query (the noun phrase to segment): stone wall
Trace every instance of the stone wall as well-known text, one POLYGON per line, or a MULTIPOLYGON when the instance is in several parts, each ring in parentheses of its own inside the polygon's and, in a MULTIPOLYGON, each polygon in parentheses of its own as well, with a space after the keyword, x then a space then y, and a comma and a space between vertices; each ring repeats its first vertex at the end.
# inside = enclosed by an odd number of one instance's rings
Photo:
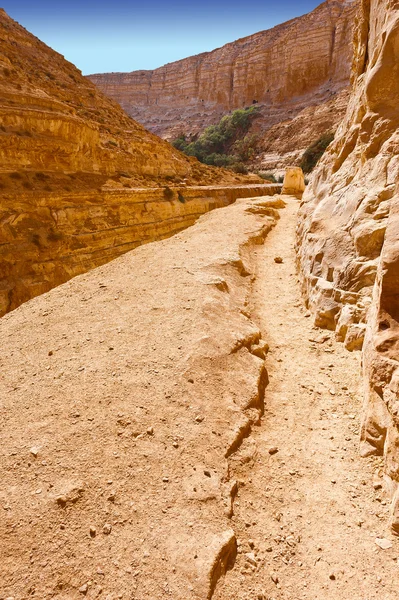
POLYGON ((355 52, 352 76, 353 90, 346 117, 334 141, 320 163, 305 194, 301 210, 298 231, 298 254, 306 300, 315 315, 315 324, 334 330, 349 350, 361 349, 364 341, 364 368, 366 392, 362 440, 363 455, 385 455, 385 469, 389 492, 393 500, 393 526, 399 533, 399 430, 398 410, 399 390, 399 196, 398 192, 399 170, 399 109, 397 100, 399 92, 399 4, 396 0, 363 0, 356 23, 355 52))

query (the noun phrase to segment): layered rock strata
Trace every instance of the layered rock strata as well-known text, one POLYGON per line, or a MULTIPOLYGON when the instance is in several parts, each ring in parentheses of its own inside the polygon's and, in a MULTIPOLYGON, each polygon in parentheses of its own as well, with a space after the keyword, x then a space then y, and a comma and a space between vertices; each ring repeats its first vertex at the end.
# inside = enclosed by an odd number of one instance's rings
POLYGON ((253 185, 229 187, 215 186, 143 189, 125 189, 121 184, 120 189, 66 193, 21 193, 3 198, 1 214, 0 277, 0 316, 24 302, 55 287, 73 277, 105 263, 142 244, 169 237, 193 224, 199 216, 215 208, 231 204, 239 197, 258 196, 276 193, 282 186, 274 185, 253 185))
POLYGON ((344 89, 326 102, 308 106, 296 114, 286 118, 264 131, 263 126, 264 121, 261 115, 260 122, 254 121, 253 132, 259 136, 259 142, 257 148, 257 155, 252 162, 252 166, 259 171, 272 172, 276 175, 283 175, 286 168, 292 165, 299 165, 302 157, 306 149, 323 135, 330 132, 334 133, 345 116, 350 95, 349 89, 344 89))
POLYGON ((346 117, 335 140, 322 160, 304 197, 298 232, 299 263, 302 271, 306 298, 315 315, 316 324, 334 330, 349 350, 361 349, 364 340, 364 370, 367 388, 362 433, 362 454, 384 455, 388 488, 393 501, 393 527, 399 533, 399 454, 398 450, 399 352, 399 253, 398 192, 399 170, 398 152, 399 136, 398 82, 399 60, 399 6, 395 0, 363 0, 356 25, 355 56, 352 78, 354 87, 346 117))
POLYGON ((148 244, 28 302, 0 320, 0 338, 7 341, 0 357, 1 439, 0 459, 2 471, 0 502, 5 511, 1 522, 0 596, 21 598, 33 595, 41 598, 126 597, 206 600, 211 598, 219 578, 234 564, 237 546, 231 519, 238 483, 229 476, 229 460, 262 414, 267 377, 264 361, 267 346, 247 310, 253 276, 251 246, 262 243, 278 216, 277 208, 285 205, 279 198, 242 200, 201 217, 194 226, 165 241, 148 244))
POLYGON ((12 20, 1 9, 0 19, 0 314, 84 271, 99 265, 144 242, 166 237, 193 223, 196 217, 214 207, 226 205, 240 195, 264 193, 254 188, 250 191, 240 189, 240 185, 263 181, 203 165, 185 156, 129 118, 116 103, 105 97, 72 65, 12 20), (239 186, 237 190, 228 190, 225 186, 239 186), (202 192, 197 189, 196 185, 205 186, 202 192))
POLYGON ((146 130, 127 116, 116 103, 102 95, 92 83, 82 76, 79 70, 20 26, 1 9, 0 14, 0 95, 0 158, 2 171, 34 170, 50 172, 83 172, 95 175, 107 175, 123 172, 134 178, 137 184, 154 186, 154 179, 169 177, 189 177, 192 183, 199 183, 202 176, 208 183, 215 183, 222 175, 192 161, 146 130))
POLYGON ((293 116, 297 112, 310 105, 320 104, 348 85, 352 52, 352 26, 356 3, 349 0, 327 0, 311 13, 273 28, 241 39, 215 50, 172 63, 151 71, 136 71, 129 73, 111 73, 91 75, 90 79, 109 96, 118 101, 126 111, 152 131, 170 140, 182 133, 191 135, 203 130, 206 126, 217 122, 227 111, 256 103, 263 106, 262 115, 263 129, 293 116))

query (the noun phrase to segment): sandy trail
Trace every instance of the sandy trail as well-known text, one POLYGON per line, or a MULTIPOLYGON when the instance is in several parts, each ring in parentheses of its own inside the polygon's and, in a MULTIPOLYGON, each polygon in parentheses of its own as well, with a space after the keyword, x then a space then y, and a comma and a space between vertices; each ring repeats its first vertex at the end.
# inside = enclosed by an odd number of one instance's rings
POLYGON ((276 599, 345 600, 397 599, 398 543, 388 532, 387 506, 379 486, 379 463, 377 459, 361 460, 358 451, 358 434, 361 406, 360 353, 349 353, 334 338, 334 334, 314 329, 302 301, 295 266, 294 240, 298 201, 290 198, 277 226, 269 235, 264 246, 256 250, 257 277, 253 287, 251 316, 270 345, 267 363, 270 380, 265 399, 265 413, 261 426, 253 431, 231 462, 232 475, 240 482, 233 523, 239 546, 237 561, 217 590, 214 600, 276 599), (383 551, 376 543, 376 537, 391 540, 392 547, 383 551), (284 259, 283 265, 273 262, 277 255, 284 259))

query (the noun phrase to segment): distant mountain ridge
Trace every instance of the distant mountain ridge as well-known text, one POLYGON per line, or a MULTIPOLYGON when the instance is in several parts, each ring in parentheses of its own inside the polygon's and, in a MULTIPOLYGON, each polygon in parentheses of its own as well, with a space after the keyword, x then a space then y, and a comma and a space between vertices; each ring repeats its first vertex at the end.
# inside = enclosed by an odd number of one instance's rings
POLYGON ((353 0, 326 0, 311 13, 228 44, 211 52, 199 54, 149 71, 134 71, 130 73, 112 73, 89 75, 90 79, 106 94, 117 101, 127 112, 153 132, 167 139, 171 139, 181 134, 194 135, 216 121, 228 111, 255 103, 260 104, 264 130, 309 106, 325 102, 349 85, 350 71, 352 59, 352 31, 357 2, 353 0))

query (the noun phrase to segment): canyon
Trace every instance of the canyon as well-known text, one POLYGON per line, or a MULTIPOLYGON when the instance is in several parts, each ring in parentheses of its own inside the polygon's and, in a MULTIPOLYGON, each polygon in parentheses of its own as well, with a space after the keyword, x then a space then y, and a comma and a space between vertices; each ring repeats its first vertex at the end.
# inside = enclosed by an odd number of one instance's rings
POLYGON ((240 196, 262 194, 263 180, 205 166, 181 154, 167 143, 148 132, 124 113, 116 103, 106 98, 71 64, 0 11, 0 120, 0 315, 78 274, 112 259, 142 243, 164 238, 194 223, 198 216, 217 206, 223 206, 240 196))
MULTIPOLYGON (((354 28, 350 89, 343 88, 327 102, 303 108, 294 118, 272 128, 276 145, 287 144, 279 155, 297 152, 295 124, 304 129, 316 110, 322 123, 336 102, 346 114, 306 186, 301 169, 288 168, 282 187, 203 165, 183 155, 136 124, 76 71, 6 16, 0 15, 14 58, 2 70, 21 64, 13 101, 2 109, 6 115, 28 111, 23 73, 37 52, 73 74, 99 107, 94 121, 70 113, 83 129, 89 123, 101 142, 76 149, 82 129, 73 129, 60 140, 59 109, 35 104, 42 134, 26 119, 26 135, 17 135, 10 120, 0 135, 5 168, 0 192, 3 284, 20 299, 4 308, 0 329, 4 347, 0 357, 1 490, 0 600, 54 599, 207 600, 396 600, 399 541, 398 403, 399 397, 399 273, 398 132, 399 6, 397 0, 361 0, 352 16, 354 28), (113 135, 119 149, 101 144, 119 118, 132 129, 113 135), (135 162, 128 158, 148 149, 160 149, 135 162), (48 142, 52 156, 43 155, 48 142)), ((318 9, 354 10, 354 4, 327 2, 318 9)), ((59 93, 56 72, 45 101, 59 93)), ((46 97, 35 79, 35 96, 46 97)), ((274 146, 263 146, 272 161, 274 146)))
POLYGON ((279 162, 286 166, 323 133, 335 129, 345 114, 346 103, 339 94, 349 86, 352 51, 352 31, 357 2, 346 0, 327 0, 310 13, 270 29, 236 41, 210 52, 187 58, 151 71, 134 71, 130 73, 110 73, 89 75, 90 79, 106 94, 118 102, 125 111, 151 131, 171 141, 183 134, 192 139, 208 126, 217 123, 221 117, 229 111, 257 103, 259 114, 251 131, 261 138, 258 163, 261 168, 279 168, 279 162), (291 130, 292 136, 284 136, 285 151, 282 156, 272 157, 281 150, 275 132, 280 124, 294 120, 299 115, 291 130))

